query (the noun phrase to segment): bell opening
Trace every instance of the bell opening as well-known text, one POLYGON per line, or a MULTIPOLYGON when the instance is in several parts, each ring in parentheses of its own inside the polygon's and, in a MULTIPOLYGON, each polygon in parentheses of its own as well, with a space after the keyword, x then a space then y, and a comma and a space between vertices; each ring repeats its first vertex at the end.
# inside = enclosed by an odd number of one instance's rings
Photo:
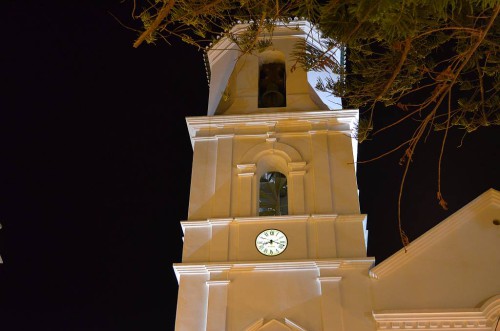
POLYGON ((286 97, 285 62, 273 62, 271 63, 265 63, 260 65, 259 72, 259 85, 258 106, 259 108, 282 107, 286 107, 286 97))

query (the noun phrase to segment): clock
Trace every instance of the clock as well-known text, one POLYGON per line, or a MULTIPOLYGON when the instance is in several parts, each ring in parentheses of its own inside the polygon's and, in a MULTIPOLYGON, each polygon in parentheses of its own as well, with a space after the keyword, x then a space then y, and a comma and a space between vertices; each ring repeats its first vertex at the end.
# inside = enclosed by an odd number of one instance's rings
POLYGON ((286 235, 282 231, 275 229, 266 229, 260 233, 257 237, 255 241, 257 250, 262 254, 268 256, 275 256, 281 254, 286 249, 288 244, 286 235))

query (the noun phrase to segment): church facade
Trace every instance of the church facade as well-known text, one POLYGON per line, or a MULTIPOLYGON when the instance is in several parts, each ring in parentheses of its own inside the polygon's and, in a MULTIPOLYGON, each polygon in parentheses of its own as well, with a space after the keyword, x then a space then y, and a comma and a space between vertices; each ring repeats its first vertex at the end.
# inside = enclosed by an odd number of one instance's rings
MULTIPOLYGON (((186 118, 193 149, 193 162, 188 219, 181 222, 184 238, 182 262, 174 265, 179 287, 176 323, 176 331, 212 330, 217 331, 344 330, 353 331, 401 329, 410 330, 495 330, 500 310, 500 216, 498 191, 491 190, 410 245, 407 253, 399 252, 374 268, 374 258, 366 256, 366 215, 360 214, 356 177, 356 131, 358 110, 340 110, 340 100, 314 89, 316 79, 329 73, 306 72, 299 66, 294 66, 293 53, 297 42, 310 42, 322 48, 320 35, 305 20, 277 26, 272 37, 272 46, 260 52, 242 55, 230 40, 222 39, 207 52, 210 72, 208 116, 186 118)), ((330 56, 341 64, 343 55, 340 49, 329 50, 330 56)), ((245 24, 234 26, 234 32, 244 31, 245 24)))

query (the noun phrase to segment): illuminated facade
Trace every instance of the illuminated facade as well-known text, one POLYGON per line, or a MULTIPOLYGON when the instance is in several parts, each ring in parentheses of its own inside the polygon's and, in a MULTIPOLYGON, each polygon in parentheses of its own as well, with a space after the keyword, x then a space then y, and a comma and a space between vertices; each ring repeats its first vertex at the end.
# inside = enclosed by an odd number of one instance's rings
MULTIPOLYGON (((286 26, 278 26, 273 34, 272 46, 262 52, 242 55, 229 40, 222 39, 207 52, 210 71, 210 87, 208 116, 186 118, 194 153, 188 219, 181 223, 184 234, 183 261, 174 266, 179 285, 176 331, 228 331, 333 330, 360 331, 406 328, 406 317, 414 318, 411 328, 441 330, 419 320, 412 308, 423 308, 425 303, 414 305, 394 299, 406 280, 415 280, 414 275, 405 275, 400 282, 392 279, 405 270, 411 273, 423 263, 415 256, 397 254, 372 270, 374 259, 366 256, 366 215, 360 215, 355 170, 357 142, 353 139, 358 110, 340 110, 339 100, 314 89, 316 78, 326 73, 309 73, 298 67, 291 71, 294 62, 292 55, 296 43, 305 40, 320 45, 320 38, 307 22, 295 21, 286 26)), ((489 326, 498 314, 500 300, 492 299, 500 291, 498 279, 474 300, 491 298, 488 308, 497 312, 487 315, 489 326)), ((496 251, 491 254, 496 264, 493 268, 497 276, 500 270, 498 226, 493 226, 497 236, 496 251)), ((498 212, 498 193, 492 190, 497 203, 489 206, 498 212)), ((340 50, 333 50, 331 55, 340 59, 340 50)), ((417 252, 427 253, 428 244, 417 252)), ((416 300, 420 302, 422 294, 414 293, 416 300)), ((234 32, 245 26, 236 25, 234 32)), ((460 307, 470 302, 463 299, 460 307)))

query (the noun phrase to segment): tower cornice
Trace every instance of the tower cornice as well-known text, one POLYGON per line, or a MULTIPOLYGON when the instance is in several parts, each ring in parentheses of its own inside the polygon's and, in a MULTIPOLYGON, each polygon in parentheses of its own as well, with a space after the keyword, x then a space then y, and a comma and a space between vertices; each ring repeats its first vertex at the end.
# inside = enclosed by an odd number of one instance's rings
POLYGON ((368 258, 350 258, 328 259, 303 260, 261 261, 251 261, 224 263, 217 262, 213 263, 180 263, 172 264, 178 281, 182 275, 197 274, 205 274, 209 275, 212 272, 248 272, 279 271, 317 270, 319 275, 321 270, 327 269, 334 270, 358 268, 363 269, 369 269, 375 262, 374 258, 366 257, 368 258))
POLYGON ((293 112, 269 113, 264 113, 240 115, 227 115, 207 116, 187 117, 186 121, 188 128, 192 145, 194 146, 194 140, 215 139, 222 137, 245 136, 258 136, 263 138, 267 138, 271 135, 275 137, 279 137, 284 134, 293 134, 285 130, 281 131, 279 126, 283 125, 283 128, 293 126, 294 128, 293 135, 305 134, 334 133, 348 134, 354 138, 356 125, 358 119, 359 111, 355 109, 349 110, 293 112))

